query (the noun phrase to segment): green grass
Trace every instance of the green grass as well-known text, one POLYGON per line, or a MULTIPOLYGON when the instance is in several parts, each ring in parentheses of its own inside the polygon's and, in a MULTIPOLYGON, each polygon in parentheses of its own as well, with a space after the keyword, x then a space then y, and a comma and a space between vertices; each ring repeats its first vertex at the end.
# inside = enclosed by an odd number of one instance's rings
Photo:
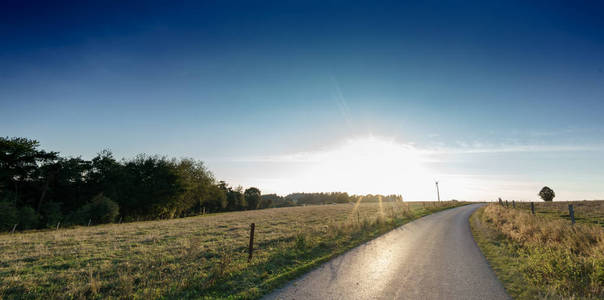
MULTIPOLYGON (((510 295, 516 299, 552 298, 557 299, 600 299, 604 297, 604 229, 589 222, 573 225, 563 216, 555 217, 554 212, 535 216, 520 206, 516 209, 503 207, 497 204, 492 204, 478 210, 471 216, 470 221, 474 237, 485 256, 510 295)), ((592 216, 598 216, 593 213, 602 209, 597 205, 604 205, 603 201, 587 204, 592 208, 592 216)))
POLYGON ((405 223, 436 211, 464 204, 457 202, 437 203, 389 203, 345 204, 281 208, 217 214, 179 219, 107 225, 0 235, 0 298, 46 299, 51 298, 117 298, 140 299, 179 298, 256 298, 343 252, 405 223), (254 259, 247 263, 247 247, 249 236, 249 226, 252 222, 256 224, 254 259))

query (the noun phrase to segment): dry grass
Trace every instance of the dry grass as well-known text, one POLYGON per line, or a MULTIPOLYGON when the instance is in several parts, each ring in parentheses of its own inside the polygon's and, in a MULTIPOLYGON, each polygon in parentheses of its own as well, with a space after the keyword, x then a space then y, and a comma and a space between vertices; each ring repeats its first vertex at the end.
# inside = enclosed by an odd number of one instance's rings
MULTIPOLYGON (((577 223, 596 224, 604 227, 604 201, 575 201, 561 202, 555 201, 553 202, 534 202, 535 210, 537 215, 556 218, 561 218, 570 220, 568 205, 572 204, 574 209, 575 219, 577 223)), ((530 203, 524 202, 516 202, 516 208, 530 211, 530 203)))
POLYGON ((375 203, 358 205, 350 204, 281 208, 242 212, 225 213, 171 220, 115 224, 59 230, 0 235, 0 298, 136 298, 140 299, 200 297, 217 298, 232 296, 238 298, 255 298, 317 264, 360 243, 413 219, 460 203, 427 204, 375 203), (248 264, 246 255, 250 223, 256 223, 254 260, 248 264))
MULTIPOLYGON (((504 252, 523 263, 518 264, 519 271, 524 277, 526 284, 540 289, 542 295, 560 297, 575 297, 598 298, 604 297, 604 229, 597 225, 589 224, 579 224, 571 225, 569 221, 563 218, 555 218, 550 215, 546 216, 535 216, 525 209, 518 209, 506 208, 496 204, 491 204, 485 208, 482 214, 482 222, 492 228, 501 236, 495 239, 494 245, 500 247, 507 247, 504 252)), ((594 211, 601 210, 602 202, 598 203, 584 203, 583 207, 598 208, 591 211, 592 216, 601 217, 594 214, 594 211)), ((565 207, 561 204, 557 206, 547 206, 553 212, 555 207, 565 207)))

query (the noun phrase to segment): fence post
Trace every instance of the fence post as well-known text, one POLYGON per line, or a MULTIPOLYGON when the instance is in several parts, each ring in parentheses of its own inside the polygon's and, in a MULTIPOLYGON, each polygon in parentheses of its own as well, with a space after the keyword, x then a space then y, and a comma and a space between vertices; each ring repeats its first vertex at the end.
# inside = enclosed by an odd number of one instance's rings
POLYGON ((251 223, 250 228, 250 232, 249 249, 249 253, 248 262, 250 262, 252 258, 253 254, 253 243, 254 237, 255 223, 251 223))
POLYGON ((535 211, 534 204, 535 203, 531 202, 531 211, 533 215, 535 215, 535 211))
POLYGON ((572 224, 574 225, 575 224, 574 209, 572 204, 568 204, 569 212, 572 224))
POLYGON ((15 231, 18 224, 18 223, 14 225, 12 229, 11 234, 14 234, 15 231))

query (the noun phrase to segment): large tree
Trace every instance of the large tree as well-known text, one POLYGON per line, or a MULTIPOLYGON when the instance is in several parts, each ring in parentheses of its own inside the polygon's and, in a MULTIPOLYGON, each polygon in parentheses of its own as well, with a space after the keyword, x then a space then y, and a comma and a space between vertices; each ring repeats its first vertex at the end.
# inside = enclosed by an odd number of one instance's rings
POLYGON ((550 188, 546 186, 544 186, 541 190, 538 195, 545 201, 549 202, 552 201, 555 196, 555 192, 550 188))
POLYGON ((178 202, 178 214, 183 215, 186 213, 194 212, 199 213, 208 201, 212 195, 212 191, 211 191, 214 180, 213 176, 207 169, 201 161, 196 161, 192 159, 183 159, 175 163, 179 177, 179 181, 183 189, 178 202))
POLYGON ((31 139, 15 137, 14 138, 0 137, 0 191, 11 190, 14 194, 14 200, 16 205, 21 199, 21 187, 25 182, 39 180, 33 175, 46 176, 45 182, 48 180, 48 174, 36 174, 40 165, 44 164, 53 163, 58 157, 57 152, 47 152, 42 150, 38 150, 39 142, 31 139))
POLYGON ((248 209, 257 209, 261 199, 261 192, 258 188, 252 187, 248 188, 244 192, 245 201, 247 204, 248 209))
POLYGON ((120 212, 127 217, 135 219, 141 218, 145 219, 156 218, 173 218, 178 210, 178 204, 179 196, 184 190, 174 163, 164 157, 154 156, 147 156, 141 154, 134 159, 125 163, 124 167, 124 174, 120 186, 120 190, 123 195, 118 200, 120 207, 120 212))

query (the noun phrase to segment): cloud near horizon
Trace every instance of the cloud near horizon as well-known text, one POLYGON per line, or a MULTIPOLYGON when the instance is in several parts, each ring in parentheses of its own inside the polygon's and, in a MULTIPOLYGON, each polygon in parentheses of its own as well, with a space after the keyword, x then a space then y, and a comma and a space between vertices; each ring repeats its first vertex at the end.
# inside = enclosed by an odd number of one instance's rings
POLYGON ((598 145, 579 146, 567 145, 473 144, 461 147, 420 147, 413 143, 400 143, 393 138, 370 136, 349 139, 318 150, 271 155, 242 157, 230 159, 234 164, 252 164, 258 167, 253 175, 240 174, 241 177, 232 179, 239 182, 260 187, 263 191, 270 193, 287 194, 293 192, 314 192, 343 191, 355 194, 377 193, 388 194, 402 194, 406 200, 435 200, 434 179, 441 180, 441 199, 480 200, 492 200, 498 197, 522 200, 536 200, 536 189, 543 185, 548 184, 558 187, 558 199, 562 200, 600 198, 600 194, 585 192, 579 187, 568 186, 562 181, 547 174, 542 177, 523 175, 522 164, 515 169, 503 169, 498 173, 485 169, 481 169, 479 165, 489 163, 488 155, 498 155, 513 162, 511 164, 521 164, 516 156, 539 155, 546 153, 564 153, 574 155, 584 152, 604 152, 604 146, 598 145), (447 168, 453 163, 457 164, 455 169, 447 168))

